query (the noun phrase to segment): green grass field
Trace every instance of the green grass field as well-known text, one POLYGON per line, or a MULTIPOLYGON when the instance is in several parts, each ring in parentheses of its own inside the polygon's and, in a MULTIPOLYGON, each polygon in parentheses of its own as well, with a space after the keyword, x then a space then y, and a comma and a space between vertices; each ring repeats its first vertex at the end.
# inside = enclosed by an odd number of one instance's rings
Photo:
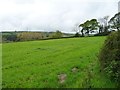
POLYGON ((99 62, 97 58, 100 49, 106 37, 84 37, 86 38, 81 38, 61 39, 52 40, 38 41, 19 42, 15 43, 6 43, 2 45, 2 71, 3 69, 2 74, 3 75, 2 80, 2 87, 5 88, 63 88, 61 87, 68 88, 90 88, 88 87, 97 88, 102 88, 100 87, 106 88, 110 88, 115 87, 115 83, 111 81, 107 78, 103 72, 101 72, 99 62), (62 75, 60 74, 65 74, 66 76, 63 83, 60 83, 60 80, 58 75, 62 75), (75 71, 72 70, 75 69, 75 71))

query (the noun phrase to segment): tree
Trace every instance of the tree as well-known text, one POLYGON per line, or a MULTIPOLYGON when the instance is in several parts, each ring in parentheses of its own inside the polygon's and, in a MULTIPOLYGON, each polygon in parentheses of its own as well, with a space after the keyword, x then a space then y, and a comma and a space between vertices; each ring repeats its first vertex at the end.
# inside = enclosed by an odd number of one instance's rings
POLYGON ((79 25, 79 27, 82 27, 81 31, 82 35, 83 37, 84 35, 84 31, 86 35, 87 34, 89 36, 90 31, 92 34, 93 30, 97 30, 98 26, 98 23, 96 19, 90 19, 92 20, 87 20, 87 21, 79 25))
POLYGON ((108 28, 109 28, 108 22, 109 16, 104 16, 104 17, 99 19, 98 22, 99 20, 99 33, 106 32, 108 32, 108 28))
POLYGON ((37 40, 45 38, 44 37, 44 35, 42 33, 38 32, 22 32, 17 34, 18 41, 22 41, 33 40, 37 40))
POLYGON ((62 32, 58 30, 52 34, 51 37, 52 38, 61 38, 63 34, 62 33, 62 32))
POLYGON ((10 34, 6 34, 4 35, 3 33, 2 38, 3 42, 7 42, 11 41, 15 42, 13 41, 17 41, 17 34, 15 33, 8 33, 10 34))
POLYGON ((73 32, 74 30, 77 34, 78 33, 80 32, 79 27, 79 23, 76 23, 73 28, 73 32))
POLYGON ((91 19, 89 22, 90 26, 90 30, 92 33, 93 30, 97 30, 98 28, 98 24, 97 19, 91 19))
POLYGON ((82 35, 83 38, 84 36, 85 24, 83 23, 84 24, 80 24, 79 27, 82 27, 81 31, 82 35))
POLYGON ((99 26, 99 34, 103 32, 103 27, 104 29, 103 25, 99 25, 98 28, 99 26))
POLYGON ((89 37, 89 35, 90 23, 90 21, 88 19, 84 24, 85 32, 86 30, 85 35, 86 33, 89 37))
POLYGON ((119 31, 120 29, 120 12, 116 14, 110 19, 109 23, 111 28, 116 29, 119 31))
POLYGON ((77 32, 75 35, 75 37, 80 37, 81 35, 77 32))

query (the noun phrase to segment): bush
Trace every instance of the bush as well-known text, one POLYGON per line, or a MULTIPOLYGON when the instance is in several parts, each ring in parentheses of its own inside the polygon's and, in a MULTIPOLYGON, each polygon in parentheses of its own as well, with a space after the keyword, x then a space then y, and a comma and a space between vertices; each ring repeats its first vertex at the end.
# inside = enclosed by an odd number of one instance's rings
POLYGON ((59 39, 57 38, 62 38, 63 35, 62 32, 57 30, 57 31, 51 34, 50 38, 59 39))
POLYGON ((80 37, 81 35, 77 32, 74 37, 80 37))
POLYGON ((15 34, 9 34, 5 35, 2 35, 2 41, 5 42, 10 42, 13 41, 11 42, 17 41, 17 35, 15 34))
POLYGON ((108 74, 106 75, 109 75, 111 79, 115 80, 117 83, 119 87, 120 83, 120 31, 116 32, 113 32, 109 35, 104 43, 104 44, 99 55, 99 58, 102 69, 104 71, 108 74))
POLYGON ((26 41, 35 40, 39 40, 44 38, 44 35, 42 33, 38 32, 20 32, 22 33, 18 33, 17 36, 18 41, 26 41))
POLYGON ((108 32, 103 32, 95 34, 94 36, 106 36, 110 34, 112 32, 110 31, 108 32))

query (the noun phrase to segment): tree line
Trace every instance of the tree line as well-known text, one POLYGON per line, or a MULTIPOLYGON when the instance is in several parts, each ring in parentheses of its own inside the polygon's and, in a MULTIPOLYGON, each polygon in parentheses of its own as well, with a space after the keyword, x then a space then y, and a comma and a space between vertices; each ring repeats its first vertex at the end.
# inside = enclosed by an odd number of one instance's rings
POLYGON ((85 35, 89 36, 91 32, 92 33, 96 31, 97 31, 99 32, 95 35, 107 35, 112 31, 118 30, 116 31, 120 30, 120 12, 116 14, 109 20, 108 21, 109 17, 110 16, 106 16, 97 20, 98 19, 93 19, 85 21, 85 22, 78 25, 79 29, 80 30, 76 30, 76 35, 80 36, 78 34, 82 33, 81 34, 81 36, 84 37, 85 35))
POLYGON ((12 42, 25 41, 37 40, 46 39, 55 39, 53 38, 57 39, 55 38, 61 38, 63 36, 62 32, 61 32, 57 30, 56 32, 48 32, 50 33, 44 32, 25 32, 27 31, 21 32, 4 32, 2 35, 2 42, 12 42))

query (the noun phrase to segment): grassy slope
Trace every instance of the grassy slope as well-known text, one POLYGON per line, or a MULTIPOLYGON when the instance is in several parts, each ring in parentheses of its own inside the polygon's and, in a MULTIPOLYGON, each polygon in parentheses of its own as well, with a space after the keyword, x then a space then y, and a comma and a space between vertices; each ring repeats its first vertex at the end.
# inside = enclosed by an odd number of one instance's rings
POLYGON ((56 40, 36 41, 25 42, 13 43, 3 44, 3 87, 29 87, 27 88, 34 87, 42 88, 49 87, 66 87, 71 88, 71 87, 75 88, 82 87, 115 87, 115 84, 112 82, 104 75, 100 71, 99 63, 97 59, 97 56, 100 49, 105 39, 105 37, 91 37, 87 38, 80 38, 66 39, 56 40), (64 84, 60 84, 58 81, 58 74, 61 74, 59 73, 63 73, 67 74, 67 78, 64 84), (79 72, 74 73, 70 71, 73 67, 77 67, 79 68, 79 72))

